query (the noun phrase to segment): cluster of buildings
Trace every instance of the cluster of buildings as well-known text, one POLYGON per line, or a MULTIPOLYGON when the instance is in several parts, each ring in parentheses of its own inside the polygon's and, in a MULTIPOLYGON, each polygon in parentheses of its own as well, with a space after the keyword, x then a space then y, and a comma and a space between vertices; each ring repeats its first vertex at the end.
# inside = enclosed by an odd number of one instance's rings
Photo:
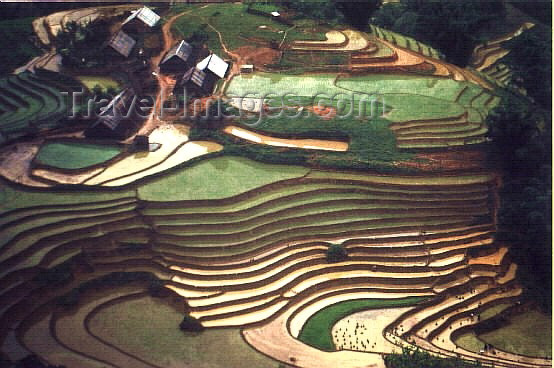
MULTIPOLYGON (((187 96, 196 97, 208 96, 212 94, 218 81, 226 76, 229 69, 229 64, 217 55, 211 52, 206 56, 206 50, 197 50, 184 40, 180 40, 163 57, 158 65, 161 73, 176 77, 175 94, 180 96, 186 88, 187 96), (200 57, 203 52, 204 57, 200 57)), ((137 99, 135 91, 131 88, 127 88, 116 96, 98 118, 85 132, 86 136, 92 138, 109 138, 121 140, 127 138, 131 133, 138 117, 124 113, 137 99)), ((146 6, 133 12, 122 24, 120 28, 109 41, 108 45, 119 54, 127 58, 131 53, 137 42, 130 34, 137 34, 151 31, 160 22, 160 16, 146 6)))

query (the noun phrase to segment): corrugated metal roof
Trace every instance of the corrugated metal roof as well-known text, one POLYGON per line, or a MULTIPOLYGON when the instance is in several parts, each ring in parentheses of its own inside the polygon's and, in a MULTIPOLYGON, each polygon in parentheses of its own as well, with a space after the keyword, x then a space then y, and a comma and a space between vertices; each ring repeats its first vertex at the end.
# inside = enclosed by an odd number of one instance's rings
POLYGON ((162 61, 162 64, 174 56, 176 56, 183 60, 183 61, 187 61, 188 59, 191 55, 193 50, 192 46, 183 40, 178 44, 174 45, 168 52, 162 61))
POLYGON ((195 68, 193 74, 192 72, 191 81, 194 83, 198 86, 200 87, 204 87, 203 86, 206 76, 205 72, 197 69, 195 68))
POLYGON ((198 69, 203 71, 208 70, 212 72, 221 78, 224 78, 227 71, 229 65, 218 56, 216 54, 212 54, 203 60, 198 63, 197 66, 198 69))
POLYGON ((110 40, 109 45, 122 55, 126 57, 130 55, 131 51, 136 43, 136 41, 131 37, 124 32, 120 31, 110 40))
POLYGON ((106 107, 104 108, 99 117, 99 123, 103 124, 112 130, 116 129, 120 122, 125 116, 129 107, 131 106, 131 101, 135 96, 135 92, 131 89, 127 88, 114 97, 106 107))
POLYGON ((150 27, 151 27, 155 26, 160 19, 160 16, 150 9, 151 8, 146 7, 141 8, 141 9, 133 11, 129 17, 122 23, 125 24, 131 21, 132 19, 137 18, 150 27))

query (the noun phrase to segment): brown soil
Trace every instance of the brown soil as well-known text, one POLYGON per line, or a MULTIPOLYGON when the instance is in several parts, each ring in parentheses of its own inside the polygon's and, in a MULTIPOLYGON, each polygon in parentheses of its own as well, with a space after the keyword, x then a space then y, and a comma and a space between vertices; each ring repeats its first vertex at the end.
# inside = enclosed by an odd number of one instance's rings
POLYGON ((233 51, 235 53, 239 56, 238 62, 242 64, 247 64, 262 65, 275 63, 279 59, 280 53, 279 51, 269 48, 265 47, 247 46, 243 46, 233 51))
POLYGON ((450 152, 430 153, 424 153, 415 155, 415 160, 426 160, 422 162, 406 161, 397 162, 395 166, 407 168, 416 168, 425 171, 461 170, 480 169, 486 168, 486 156, 484 152, 478 151, 448 151, 450 152))
POLYGON ((330 120, 336 117, 336 109, 332 107, 324 107, 314 106, 307 109, 326 120, 330 120))

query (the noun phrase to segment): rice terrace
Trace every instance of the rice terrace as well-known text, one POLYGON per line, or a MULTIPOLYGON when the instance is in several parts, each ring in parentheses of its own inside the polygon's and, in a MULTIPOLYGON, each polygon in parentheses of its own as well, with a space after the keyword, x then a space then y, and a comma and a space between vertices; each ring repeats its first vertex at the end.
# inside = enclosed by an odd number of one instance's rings
POLYGON ((0 4, 3 41, 0 91, 0 368, 267 368, 552 367, 551 266, 551 2, 497 0, 485 1, 257 1, 227 2, 222 0, 118 3, 38 2, 0 4))

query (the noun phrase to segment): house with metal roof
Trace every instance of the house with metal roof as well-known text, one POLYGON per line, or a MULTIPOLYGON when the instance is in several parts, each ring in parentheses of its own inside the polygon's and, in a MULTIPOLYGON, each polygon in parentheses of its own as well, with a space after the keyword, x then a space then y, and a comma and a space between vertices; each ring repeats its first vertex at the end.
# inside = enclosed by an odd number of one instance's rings
POLYGON ((220 78, 224 78, 230 65, 227 63, 217 55, 212 53, 207 57, 198 63, 197 66, 198 69, 206 72, 207 73, 212 73, 220 78))
POLYGON ((147 7, 142 8, 134 11, 133 10, 131 14, 122 24, 123 29, 128 32, 139 32, 146 31, 157 25, 161 17, 153 11, 147 7))
POLYGON ((127 88, 114 97, 106 107, 102 111, 95 122, 84 131, 86 138, 109 139, 114 139, 121 140, 125 139, 131 135, 138 125, 138 123, 146 118, 137 114, 139 101, 135 92, 132 88, 127 88))
POLYGON ((193 47, 189 44, 183 40, 173 46, 166 54, 160 63, 159 66, 162 73, 177 73, 186 71, 190 69, 193 65, 194 60, 193 51, 193 47))
POLYGON ((215 54, 211 54, 200 62, 194 67, 190 68, 176 85, 175 90, 176 94, 183 94, 183 87, 187 92, 187 96, 192 97, 207 96, 213 94, 217 81, 225 77, 225 76, 230 65, 215 54))
POLYGON ((121 30, 115 34, 109 41, 108 45, 124 57, 128 57, 136 43, 134 39, 121 30))
POLYGON ((197 97, 211 95, 215 87, 216 83, 219 78, 210 73, 207 73, 195 67, 192 67, 185 73, 180 81, 176 86, 176 94, 183 94, 183 88, 186 89, 186 92, 189 97, 197 97))

